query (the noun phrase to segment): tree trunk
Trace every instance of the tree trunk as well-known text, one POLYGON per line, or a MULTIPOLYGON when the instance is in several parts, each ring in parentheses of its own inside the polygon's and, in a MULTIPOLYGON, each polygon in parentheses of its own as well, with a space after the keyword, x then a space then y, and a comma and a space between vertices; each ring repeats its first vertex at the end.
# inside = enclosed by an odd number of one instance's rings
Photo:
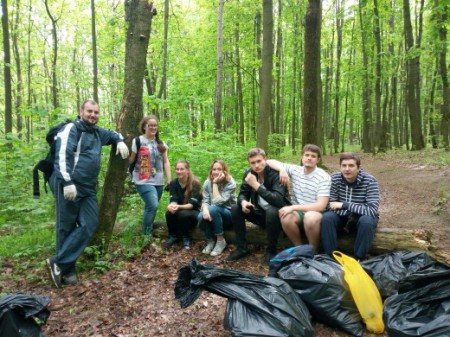
MULTIPOLYGON (((336 1, 336 31, 337 35, 336 58, 336 64, 335 87, 335 105, 334 140, 334 152, 337 153, 339 152, 339 142, 340 130, 339 126, 340 118, 340 71, 341 61, 342 47, 343 25, 343 14, 342 5, 340 1, 336 1)), ((343 128, 345 131, 345 124, 343 128)))
POLYGON ((12 31, 12 45, 16 68, 16 81, 17 79, 16 88, 15 113, 17 123, 16 128, 20 138, 22 137, 22 131, 23 125, 22 121, 21 110, 23 102, 23 87, 22 74, 21 61, 19 49, 18 35, 20 20, 20 1, 18 0, 16 2, 15 16, 12 31))
POLYGON ((364 84, 362 97, 363 103, 362 102, 363 107, 362 116, 363 121, 362 132, 362 148, 364 152, 373 152, 373 144, 371 135, 372 131, 372 124, 371 101, 371 95, 370 80, 369 71, 370 73, 366 44, 365 27, 363 19, 365 17, 363 14, 363 7, 362 0, 359 0, 359 16, 360 20, 361 40, 362 53, 363 57, 364 71, 364 84))
POLYGON ((4 73, 4 82, 5 104, 4 102, 5 110, 5 134, 12 133, 12 90, 11 67, 10 69, 11 62, 10 45, 9 32, 8 9, 7 0, 1 0, 2 8, 2 21, 3 43, 3 55, 4 63, 3 67, 4 73))
MULTIPOLYGON (((125 77, 124 81, 125 85, 121 111, 118 122, 118 131, 123 134, 127 145, 130 149, 132 140, 136 135, 136 126, 142 118, 143 114, 143 82, 146 63, 146 59, 150 35, 152 18, 154 14, 153 5, 146 0, 131 0, 126 2, 125 7, 125 14, 128 25, 125 55, 125 77)), ((123 159, 119 156, 115 156, 115 149, 112 149, 105 179, 99 213, 99 227, 94 239, 94 242, 102 247, 103 253, 107 249, 115 222, 117 213, 124 189, 124 183, 127 172, 128 161, 123 159)))
MULTIPOLYGON (((169 0, 164 0, 164 30, 163 47, 162 74, 159 93, 158 94, 158 98, 166 100, 167 98, 167 74, 168 52, 168 41, 169 19, 169 0)), ((162 113, 162 117, 165 118, 167 114, 166 108, 162 113)), ((158 117, 158 112, 157 115, 158 117)))
POLYGON ((214 119, 215 132, 220 132, 222 128, 222 121, 221 123, 222 115, 222 94, 223 72, 223 24, 224 4, 224 0, 219 0, 218 12, 217 27, 217 69, 215 91, 214 119))
POLYGON ((268 138, 270 131, 270 123, 272 112, 272 90, 273 78, 272 74, 274 49, 273 44, 273 0, 263 0, 263 37, 262 60, 262 64, 260 82, 260 94, 259 115, 257 125, 256 146, 257 146, 269 152, 268 145, 268 138))
MULTIPOLYGON (((377 228, 372 248, 369 253, 372 255, 378 255, 400 250, 419 251, 426 251, 427 254, 442 262, 450 263, 450 255, 443 250, 439 250, 433 243, 433 233, 428 230, 396 229, 398 228, 377 228)), ((247 223, 247 233, 246 238, 248 243, 264 247, 267 243, 267 237, 266 230, 251 223, 247 223)), ((338 250, 351 254, 353 251, 355 236, 347 235, 338 237, 338 250)), ((155 234, 163 238, 167 237, 167 226, 161 222, 157 222, 154 226, 155 234)), ((281 234, 278 243, 278 250, 280 251, 293 245, 287 237, 281 234)), ((204 233, 196 226, 192 234, 194 240, 206 241, 204 233)), ((224 232, 227 243, 235 244, 235 233, 231 229, 224 232)))
MULTIPOLYGON (((407 102, 406 102, 410 118, 412 150, 422 150, 425 146, 422 131, 422 120, 421 113, 419 88, 418 87, 419 82, 420 60, 419 56, 409 56, 406 60, 407 77, 406 82, 407 96, 407 102)), ((408 54, 414 54, 415 50, 411 21, 409 4, 409 0, 403 0, 404 27, 406 52, 408 54)))
POLYGON ((308 7, 305 19, 304 48, 305 52, 304 63, 304 79, 303 92, 304 102, 302 126, 302 142, 303 146, 310 143, 323 147, 322 121, 321 92, 320 64, 321 56, 320 46, 321 36, 322 6, 322 0, 308 0, 308 7))
POLYGON ((275 66, 276 73, 275 96, 276 103, 274 117, 274 122, 273 132, 278 134, 282 133, 283 121, 283 110, 282 112, 283 104, 283 96, 281 95, 282 77, 282 56, 283 44, 282 21, 282 1, 278 0, 278 21, 277 30, 275 66))
POLYGON ((437 21, 439 40, 440 44, 439 61, 439 71, 442 82, 442 90, 443 102, 441 106, 441 117, 442 115, 441 124, 443 145, 448 151, 450 148, 449 142, 450 122, 450 90, 447 72, 446 49, 447 51, 447 30, 446 23, 448 19, 448 4, 444 1, 435 0, 436 21, 437 21))
POLYGON ((374 21, 374 25, 373 29, 375 41, 376 51, 376 59, 375 100, 375 111, 376 123, 375 134, 376 144, 380 152, 385 152, 387 147, 383 146, 384 142, 385 134, 383 134, 382 123, 381 96, 382 96, 381 81, 382 80, 381 63, 382 52, 381 47, 381 41, 380 22, 379 15, 378 4, 377 0, 373 0, 374 21))
POLYGON ((51 21, 52 27, 52 56, 51 69, 52 91, 52 103, 54 108, 59 107, 58 92, 57 75, 57 68, 58 50, 57 23, 59 19, 55 19, 51 13, 48 4, 48 0, 44 0, 46 10, 47 14, 51 21))
POLYGON ((240 57, 240 47, 239 49, 240 35, 239 25, 237 22, 235 32, 235 42, 236 46, 235 47, 236 69, 236 82, 237 102, 238 110, 239 132, 239 143, 244 145, 245 139, 245 128, 244 111, 243 92, 242 79, 242 75, 240 57))
POLYGON ((92 43, 93 71, 93 97, 96 102, 101 103, 99 102, 98 91, 98 72, 97 47, 96 24, 96 23, 95 0, 91 0, 91 33, 92 43))

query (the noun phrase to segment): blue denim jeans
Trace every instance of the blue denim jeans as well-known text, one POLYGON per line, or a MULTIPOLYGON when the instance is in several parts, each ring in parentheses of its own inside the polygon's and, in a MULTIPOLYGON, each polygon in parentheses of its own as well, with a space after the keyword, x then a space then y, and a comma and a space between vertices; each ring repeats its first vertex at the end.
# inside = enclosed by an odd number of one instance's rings
POLYGON ((163 191, 163 186, 149 185, 135 185, 138 192, 145 204, 143 216, 143 223, 142 228, 143 234, 148 235, 153 235, 153 225, 156 214, 158 207, 163 191))
POLYGON ((227 208, 215 205, 211 205, 208 209, 210 214, 212 218, 212 221, 208 221, 203 218, 203 212, 200 212, 198 216, 198 220, 200 224, 200 227, 203 231, 207 240, 212 240, 214 235, 223 235, 224 228, 227 229, 231 229, 232 227, 231 210, 227 208))

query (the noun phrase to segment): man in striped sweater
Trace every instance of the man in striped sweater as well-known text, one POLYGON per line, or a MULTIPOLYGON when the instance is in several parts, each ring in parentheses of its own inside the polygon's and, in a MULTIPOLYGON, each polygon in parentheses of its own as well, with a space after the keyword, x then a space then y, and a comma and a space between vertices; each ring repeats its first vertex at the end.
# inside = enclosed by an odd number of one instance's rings
POLYGON ((326 254, 331 254, 337 247, 337 233, 356 233, 356 238, 354 246, 354 256, 358 259, 364 259, 372 246, 373 241, 379 217, 378 211, 380 200, 378 183, 376 179, 361 168, 360 158, 354 153, 342 153, 340 156, 340 172, 332 174, 331 179, 330 201, 328 210, 323 214, 321 222, 321 239, 323 248, 326 254))

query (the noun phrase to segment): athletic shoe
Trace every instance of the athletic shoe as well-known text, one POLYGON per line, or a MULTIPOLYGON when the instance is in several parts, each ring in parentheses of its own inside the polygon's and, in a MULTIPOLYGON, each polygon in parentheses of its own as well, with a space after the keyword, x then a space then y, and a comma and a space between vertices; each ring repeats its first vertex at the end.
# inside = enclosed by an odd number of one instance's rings
POLYGON ((62 284, 67 285, 74 285, 78 283, 78 279, 76 273, 74 272, 62 276, 62 284))
POLYGON ((202 253, 207 255, 211 254, 212 250, 213 251, 215 244, 216 244, 214 240, 208 240, 207 244, 203 250, 202 249, 202 253))
POLYGON ((62 285, 62 276, 60 268, 58 267, 56 263, 54 263, 52 258, 48 258, 47 257, 46 262, 51 279, 57 288, 60 288, 62 285))
POLYGON ((213 250, 210 255, 213 256, 217 256, 221 254, 227 245, 226 240, 224 239, 222 240, 217 240, 216 244, 213 250))

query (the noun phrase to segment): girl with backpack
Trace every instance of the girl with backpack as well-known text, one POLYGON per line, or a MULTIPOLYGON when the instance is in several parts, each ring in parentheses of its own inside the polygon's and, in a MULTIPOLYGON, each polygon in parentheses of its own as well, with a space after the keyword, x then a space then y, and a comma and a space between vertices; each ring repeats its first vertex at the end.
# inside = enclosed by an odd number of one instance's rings
POLYGON ((168 148, 167 144, 159 138, 158 126, 159 122, 156 116, 152 115, 143 118, 138 127, 143 134, 133 139, 130 158, 132 181, 136 186, 138 192, 145 204, 143 218, 142 230, 144 235, 153 236, 153 224, 164 187, 164 175, 166 176, 168 183, 171 179, 171 173, 170 164, 167 152, 168 148))

